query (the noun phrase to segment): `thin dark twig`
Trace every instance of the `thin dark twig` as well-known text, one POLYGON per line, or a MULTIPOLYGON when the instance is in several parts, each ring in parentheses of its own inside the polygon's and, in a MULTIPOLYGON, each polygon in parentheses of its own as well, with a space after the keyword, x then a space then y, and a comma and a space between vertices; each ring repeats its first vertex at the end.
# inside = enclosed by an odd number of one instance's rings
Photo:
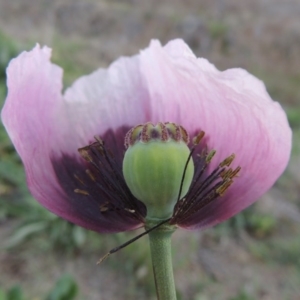
POLYGON ((103 262, 105 260, 112 254, 124 248, 134 242, 140 238, 156 229, 162 225, 170 221, 172 219, 170 218, 168 219, 163 221, 154 226, 137 236, 123 244, 110 250, 108 253, 98 260, 97 264, 99 264, 103 262))
POLYGON ((187 168, 193 153, 195 149, 195 146, 191 151, 186 162, 183 173, 180 186, 179 192, 177 200, 177 203, 180 199, 180 197, 182 190, 184 181, 187 168))

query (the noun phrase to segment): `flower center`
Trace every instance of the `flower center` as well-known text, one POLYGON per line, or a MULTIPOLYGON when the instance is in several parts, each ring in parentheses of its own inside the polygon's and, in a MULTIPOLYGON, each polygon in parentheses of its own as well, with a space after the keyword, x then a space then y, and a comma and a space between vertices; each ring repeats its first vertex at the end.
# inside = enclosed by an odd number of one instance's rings
POLYGON ((182 126, 171 123, 159 123, 155 125, 148 123, 133 128, 126 134, 125 141, 126 151, 123 162, 123 170, 119 161, 115 159, 113 153, 106 146, 104 141, 97 137, 95 142, 78 150, 80 154, 88 163, 88 168, 84 174, 74 174, 78 187, 74 189, 74 193, 90 199, 99 207, 100 213, 109 217, 113 212, 141 223, 156 223, 163 220, 169 224, 181 226, 202 209, 223 195, 232 184, 235 177, 239 175, 241 169, 239 166, 234 169, 230 167, 236 155, 232 154, 216 166, 212 172, 207 170, 216 152, 215 150, 208 151, 202 139, 206 134, 202 131, 192 139, 190 150, 188 147, 189 137, 186 131, 182 126))
POLYGON ((106 148, 104 141, 100 137, 95 137, 96 142, 77 150, 91 167, 81 176, 73 174, 80 188, 75 188, 74 192, 84 197, 90 197, 97 194, 106 196, 93 198, 99 208, 99 212, 109 218, 112 212, 116 213, 122 218, 126 217, 145 225, 146 231, 120 246, 109 251, 98 263, 106 259, 109 255, 118 251, 145 235, 162 226, 173 229, 178 226, 183 226, 201 210, 226 192, 241 169, 240 165, 234 169, 229 168, 235 157, 234 153, 226 158, 210 173, 207 169, 217 151, 213 150, 209 151, 201 142, 205 134, 203 130, 192 139, 192 149, 188 149, 189 137, 186 131, 182 126, 171 123, 159 123, 155 125, 148 123, 133 128, 126 134, 125 141, 126 151, 123 162, 123 174, 119 163, 115 160, 112 152, 106 148))

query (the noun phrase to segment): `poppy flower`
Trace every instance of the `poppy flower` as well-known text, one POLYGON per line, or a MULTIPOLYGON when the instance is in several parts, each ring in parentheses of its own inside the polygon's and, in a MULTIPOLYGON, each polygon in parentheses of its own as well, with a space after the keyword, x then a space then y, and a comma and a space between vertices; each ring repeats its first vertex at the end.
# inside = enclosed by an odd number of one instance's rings
POLYGON ((2 120, 11 139, 24 164, 29 188, 33 196, 48 210, 73 223, 98 232, 117 232, 130 230, 144 226, 147 209, 146 205, 135 197, 125 182, 122 172, 122 163, 125 151, 124 140, 126 133, 139 124, 176 124, 183 127, 191 137, 196 137, 194 156, 195 172, 191 186, 184 199, 177 203, 174 212, 184 211, 178 216, 173 215, 173 223, 187 230, 212 226, 233 216, 254 202, 271 187, 284 170, 289 159, 291 147, 291 132, 285 113, 279 104, 270 98, 263 83, 243 69, 218 70, 204 58, 197 58, 182 40, 173 40, 163 47, 159 41, 153 40, 148 47, 135 56, 119 58, 106 69, 100 69, 89 75, 80 78, 62 94, 62 69, 50 62, 51 49, 37 45, 32 51, 22 53, 10 63, 7 72, 8 95, 2 113, 2 120), (230 184, 221 190, 209 201, 205 200, 204 183, 211 187, 211 179, 217 171, 220 180, 231 176, 230 184), (189 206, 195 204, 194 209, 189 211, 189 206))

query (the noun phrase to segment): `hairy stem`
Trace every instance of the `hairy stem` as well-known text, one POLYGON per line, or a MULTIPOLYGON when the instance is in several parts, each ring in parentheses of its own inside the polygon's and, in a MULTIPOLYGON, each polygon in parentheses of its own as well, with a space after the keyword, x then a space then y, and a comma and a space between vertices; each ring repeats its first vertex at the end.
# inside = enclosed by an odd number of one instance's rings
POLYGON ((167 225, 163 225, 149 233, 149 237, 153 269, 157 296, 158 300, 176 300, 176 292, 174 280, 173 271, 171 249, 171 236, 175 229, 174 226, 167 225))

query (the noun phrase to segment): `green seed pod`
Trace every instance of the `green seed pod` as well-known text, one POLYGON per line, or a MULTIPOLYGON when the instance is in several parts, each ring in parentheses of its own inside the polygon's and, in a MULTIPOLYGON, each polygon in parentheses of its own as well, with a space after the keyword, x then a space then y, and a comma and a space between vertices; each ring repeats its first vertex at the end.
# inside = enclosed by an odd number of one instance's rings
MULTIPOLYGON (((147 124, 138 126, 130 130, 126 136, 125 140, 125 144, 128 148, 125 154, 123 162, 123 172, 126 183, 134 196, 145 204, 147 208, 147 219, 165 219, 171 216, 178 197, 185 166, 189 157, 190 151, 187 145, 188 141, 188 136, 186 132, 182 127, 172 123, 159 123, 155 126, 148 122, 147 124)), ((180 199, 184 197, 188 191, 194 174, 194 165, 192 159, 188 163, 183 183, 180 199)))

